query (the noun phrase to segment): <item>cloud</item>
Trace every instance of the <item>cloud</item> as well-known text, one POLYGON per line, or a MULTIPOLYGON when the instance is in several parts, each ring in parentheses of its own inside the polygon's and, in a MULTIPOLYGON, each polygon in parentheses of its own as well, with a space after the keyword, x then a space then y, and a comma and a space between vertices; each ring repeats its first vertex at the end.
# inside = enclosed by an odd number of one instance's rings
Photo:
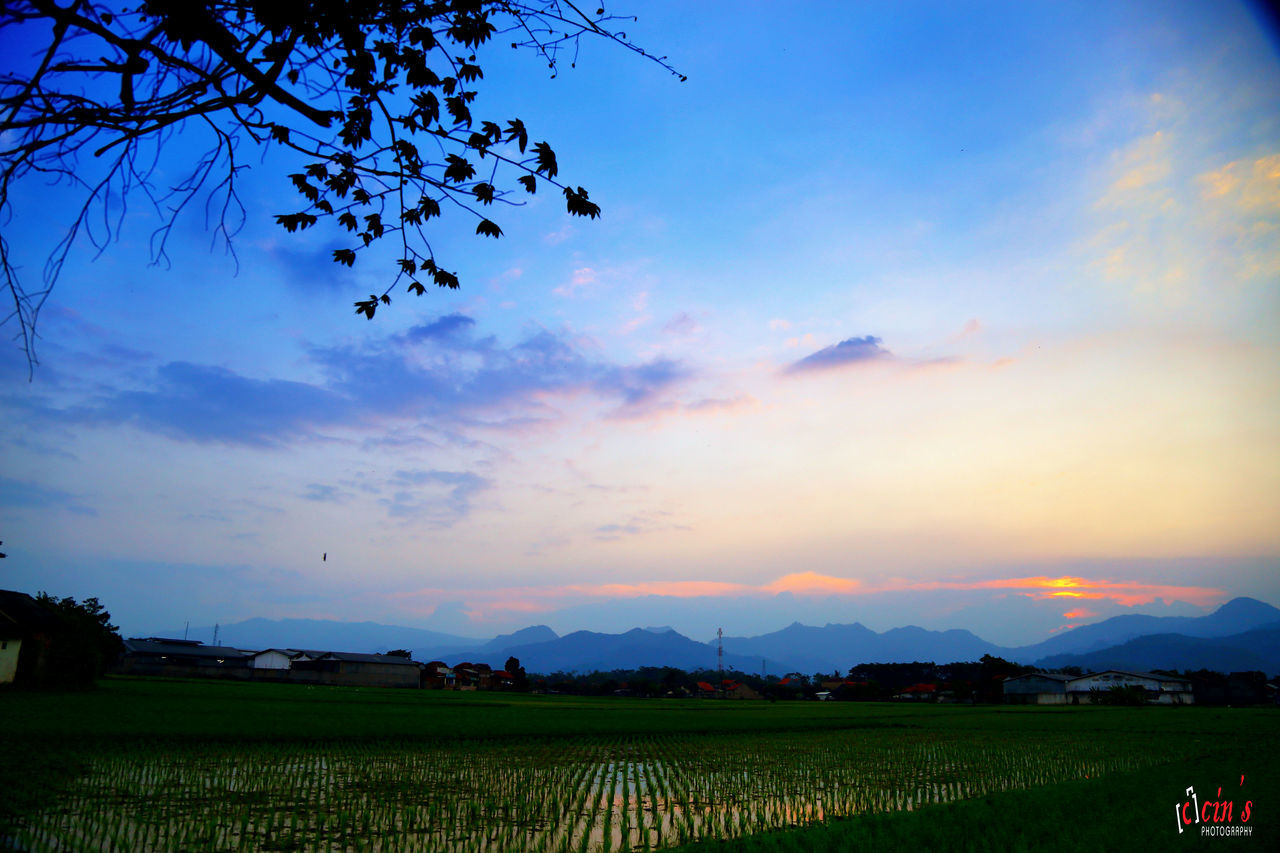
POLYGON ((874 336, 868 336, 850 338, 811 354, 789 365, 784 372, 790 374, 825 370, 892 358, 892 353, 881 346, 881 339, 874 336))
POLYGON ((394 491, 391 497, 378 500, 393 518, 410 518, 427 521, 441 527, 448 527, 468 517, 472 508, 472 499, 479 493, 490 488, 492 484, 489 480, 472 472, 432 470, 400 470, 390 479, 390 486, 394 491))
POLYGON ((352 402, 344 396, 314 385, 286 380, 262 380, 245 377, 224 368, 173 361, 155 370, 153 389, 118 391, 90 405, 68 411, 70 418, 86 422, 126 423, 166 436, 200 442, 218 442, 273 447, 292 437, 311 434, 316 427, 346 422, 352 418, 352 402))
POLYGON ((683 407, 686 412, 703 414, 710 413, 724 413, 751 408, 758 405, 758 400, 750 394, 741 394, 731 398, 704 398, 683 407))
POLYGON ((553 289, 554 294, 564 297, 573 297, 581 290, 597 283, 597 275, 595 269, 588 267, 584 267, 574 270, 571 280, 567 283, 553 289))
POLYGON ((431 420, 436 433, 481 425, 497 428, 520 428, 556 420, 555 398, 588 394, 618 404, 609 417, 636 417, 658 409, 662 396, 692 374, 682 363, 661 357, 641 364, 617 364, 591 354, 579 342, 544 329, 535 330, 513 345, 504 346, 491 336, 476 336, 474 319, 451 313, 389 337, 336 346, 314 347, 307 353, 311 364, 319 368, 323 378, 314 382, 251 378, 224 368, 174 361, 146 374, 147 388, 112 391, 61 413, 72 422, 126 424, 181 440, 273 447, 298 439, 320 438, 325 430, 374 428, 386 434, 394 421, 431 420))
POLYGON ((334 486, 315 483, 307 484, 306 491, 300 496, 304 499, 315 502, 336 503, 344 503, 352 497, 351 493, 334 486))
POLYGON ((266 253, 277 265, 283 274, 282 278, 286 284, 308 296, 314 296, 317 291, 332 294, 354 290, 357 279, 353 271, 333 261, 333 250, 345 248, 345 244, 337 241, 329 241, 321 245, 312 244, 300 247, 292 239, 283 241, 272 241, 265 249, 266 253))
POLYGON ((662 329, 662 334, 673 336, 689 336, 701 333, 701 328, 696 319, 686 312, 679 312, 668 320, 662 329))
POLYGON ((400 339, 412 343, 432 340, 446 340, 455 339, 475 326, 475 319, 456 313, 442 316, 433 322, 412 327, 400 339))
POLYGON ((77 498, 66 492, 56 489, 48 488, 32 482, 0 477, 0 506, 16 508, 55 508, 81 515, 97 516, 96 510, 81 504, 77 498))
MULTIPOLYGON (((950 615, 961 603, 971 609, 976 601, 983 624, 991 631, 1002 627, 991 620, 1026 611, 1053 620, 1039 631, 1056 624, 1062 612, 1056 605, 1073 596, 1091 599, 1096 610, 1073 605, 1064 616, 1071 620, 1087 620, 1141 606, 1156 607, 1175 600, 1206 607, 1224 602, 1228 596, 1222 589, 1064 576, 1040 576, 922 581, 892 580, 873 582, 806 571, 784 575, 771 581, 756 583, 692 580, 532 585, 513 587, 483 587, 461 590, 424 589, 399 593, 395 598, 433 600, 448 597, 463 599, 474 619, 501 620, 507 614, 548 613, 581 607, 652 607, 671 614, 682 601, 700 612, 723 613, 743 607, 771 607, 779 613, 827 613, 850 612, 850 608, 864 608, 868 614, 888 609, 922 618, 926 601, 935 621, 956 628, 950 615)), ((602 538, 635 535, 644 524, 634 521, 605 525, 596 531, 602 538)), ((974 625, 979 634, 985 634, 982 626, 974 625)))

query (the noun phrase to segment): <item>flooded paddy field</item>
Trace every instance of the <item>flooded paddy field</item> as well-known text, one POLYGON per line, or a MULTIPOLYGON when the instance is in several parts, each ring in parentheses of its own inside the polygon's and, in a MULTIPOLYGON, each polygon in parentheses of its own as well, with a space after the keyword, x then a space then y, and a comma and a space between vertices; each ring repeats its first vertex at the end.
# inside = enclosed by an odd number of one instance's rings
MULTIPOLYGON (((339 738, 296 716, 298 736, 255 732, 252 717, 242 717, 243 738, 208 729, 213 719, 172 724, 156 738, 139 737, 143 723, 100 714, 99 728, 135 729, 69 738, 78 754, 74 769, 47 783, 48 791, 9 820, 0 847, 34 851, 122 850, 477 851, 559 851, 566 853, 659 849, 702 839, 727 839, 841 817, 902 811, 1071 780, 1095 779, 1168 761, 1170 745, 1200 743, 1190 732, 1206 716, 1197 709, 1041 714, 997 709, 852 705, 819 709, 792 702, 750 709, 705 707, 724 703, 522 697, 456 707, 438 697, 400 694, 395 703, 376 695, 363 725, 339 738), (450 712, 472 717, 469 729, 450 712), (407 716, 399 701, 416 703, 407 716)), ((322 715, 334 709, 320 701, 293 710, 322 715)))

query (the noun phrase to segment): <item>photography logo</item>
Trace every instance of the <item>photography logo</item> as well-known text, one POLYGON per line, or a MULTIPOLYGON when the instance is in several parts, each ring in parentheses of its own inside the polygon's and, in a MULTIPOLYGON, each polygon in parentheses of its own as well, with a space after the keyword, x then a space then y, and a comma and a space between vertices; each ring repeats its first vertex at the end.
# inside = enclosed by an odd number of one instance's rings
MULTIPOLYGON (((1200 802, 1193 785, 1184 791, 1189 799, 1175 805, 1178 834, 1182 834, 1189 826, 1198 825, 1200 835, 1206 837, 1247 837, 1252 835, 1253 826, 1249 823, 1253 810, 1252 800, 1243 800, 1243 805, 1237 808, 1235 798, 1223 799, 1221 786, 1217 788, 1216 799, 1200 802)), ((1239 787, 1243 788, 1245 778, 1242 774, 1239 787)))

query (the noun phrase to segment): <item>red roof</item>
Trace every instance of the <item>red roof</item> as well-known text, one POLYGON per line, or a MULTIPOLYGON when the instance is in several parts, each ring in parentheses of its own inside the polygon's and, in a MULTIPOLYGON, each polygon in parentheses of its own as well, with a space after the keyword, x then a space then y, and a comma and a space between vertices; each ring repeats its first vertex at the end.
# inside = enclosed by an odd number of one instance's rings
POLYGON ((937 688, 935 684, 921 683, 917 683, 906 688, 901 692, 906 693, 918 693, 935 692, 937 688))
POLYGON ((778 681, 779 685, 785 685, 790 684, 792 680, 789 676, 778 681))
POLYGON ((715 688, 711 684, 704 681, 697 682, 697 687, 701 690, 710 692, 714 692, 715 688))

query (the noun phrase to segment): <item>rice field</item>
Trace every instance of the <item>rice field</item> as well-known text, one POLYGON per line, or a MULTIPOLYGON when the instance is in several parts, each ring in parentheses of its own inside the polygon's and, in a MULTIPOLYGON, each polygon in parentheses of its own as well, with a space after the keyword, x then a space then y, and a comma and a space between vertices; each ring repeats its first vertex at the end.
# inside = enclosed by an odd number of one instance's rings
POLYGON ((136 743, 98 750, 47 806, 20 816, 0 845, 30 851, 118 850, 123 851, 415 851, 587 853, 658 849, 707 838, 725 839, 842 816, 896 811, 1146 767, 1161 757, 1157 738, 1133 735, 1082 738, 1071 732, 1017 733, 862 728, 725 734, 685 733, 494 739, 211 742, 136 743))

